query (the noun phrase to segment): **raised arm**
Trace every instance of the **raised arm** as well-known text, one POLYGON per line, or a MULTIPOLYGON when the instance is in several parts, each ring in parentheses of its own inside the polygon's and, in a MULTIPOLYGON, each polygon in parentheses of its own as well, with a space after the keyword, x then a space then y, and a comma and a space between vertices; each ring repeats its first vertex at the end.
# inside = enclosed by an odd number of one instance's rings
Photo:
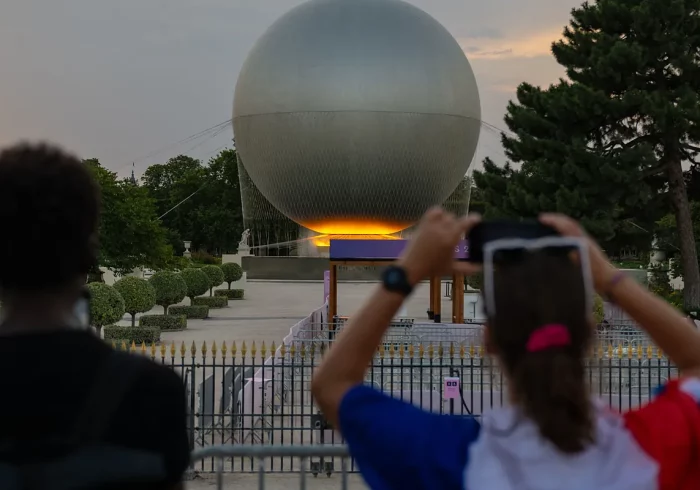
MULTIPOLYGON (((630 278, 624 275, 610 263, 605 255, 595 242, 589 240, 592 272, 597 291, 602 295, 611 299, 640 325, 683 373, 688 376, 700 376, 700 332, 677 310, 662 299, 653 294, 630 278)), ((560 215, 543 215, 540 221, 557 229, 563 236, 585 236, 583 230, 575 221, 560 215)))
MULTIPOLYGON (((312 385, 312 392, 325 417, 337 427, 339 406, 350 389, 363 383, 366 371, 392 319, 406 298, 402 294, 388 291, 380 284, 365 303, 351 318, 315 373, 312 385)), ((409 245, 397 262, 405 271, 411 285, 415 286, 424 279, 435 274, 451 273, 455 265, 453 261, 455 247, 464 234, 479 221, 479 217, 474 215, 460 220, 438 207, 426 213, 409 245)), ((467 263, 460 263, 458 267, 467 268, 467 263)))

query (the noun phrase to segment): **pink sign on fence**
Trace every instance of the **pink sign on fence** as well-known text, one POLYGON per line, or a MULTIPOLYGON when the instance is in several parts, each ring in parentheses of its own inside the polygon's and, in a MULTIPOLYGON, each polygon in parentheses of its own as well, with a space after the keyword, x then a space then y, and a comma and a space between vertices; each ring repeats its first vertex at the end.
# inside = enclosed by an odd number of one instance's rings
POLYGON ((443 398, 446 400, 460 398, 459 390, 460 378, 456 377, 444 377, 443 398))

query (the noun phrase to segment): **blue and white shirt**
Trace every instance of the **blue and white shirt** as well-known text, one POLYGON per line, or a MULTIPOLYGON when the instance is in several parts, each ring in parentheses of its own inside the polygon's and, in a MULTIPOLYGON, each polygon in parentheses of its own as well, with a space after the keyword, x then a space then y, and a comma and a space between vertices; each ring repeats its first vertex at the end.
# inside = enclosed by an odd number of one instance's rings
POLYGON ((543 439, 534 423, 520 416, 515 407, 503 407, 484 414, 481 425, 476 419, 432 414, 366 386, 356 386, 347 393, 342 402, 339 413, 340 428, 367 484, 374 490, 566 490, 700 490, 700 379, 670 382, 658 398, 641 408, 624 414, 615 413, 597 403, 596 444, 576 455, 563 455, 548 441, 543 439))

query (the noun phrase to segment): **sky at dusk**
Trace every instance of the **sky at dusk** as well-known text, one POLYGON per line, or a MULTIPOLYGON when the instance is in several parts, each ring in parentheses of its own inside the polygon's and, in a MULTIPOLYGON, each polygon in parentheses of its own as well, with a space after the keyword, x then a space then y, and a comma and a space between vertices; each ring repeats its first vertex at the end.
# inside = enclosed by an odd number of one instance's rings
MULTIPOLYGON (((0 12, 0 146, 22 139, 47 139, 61 144, 85 158, 98 157, 105 166, 126 175, 135 161, 137 174, 141 174, 148 165, 162 162, 182 152, 206 160, 232 141, 230 126, 217 134, 174 145, 180 140, 231 118, 233 91, 240 67, 257 38, 279 17, 302 0, 124 0, 108 2, 92 0, 3 0, 0 12)), ((550 43, 559 38, 572 10, 581 0, 492 0, 488 2, 468 0, 408 0, 441 22, 459 42, 472 64, 480 90, 483 121, 501 128, 506 105, 521 81, 547 86, 564 74, 550 54, 550 43)), ((483 129, 475 162, 491 155, 497 162, 504 159, 497 133, 483 129)))

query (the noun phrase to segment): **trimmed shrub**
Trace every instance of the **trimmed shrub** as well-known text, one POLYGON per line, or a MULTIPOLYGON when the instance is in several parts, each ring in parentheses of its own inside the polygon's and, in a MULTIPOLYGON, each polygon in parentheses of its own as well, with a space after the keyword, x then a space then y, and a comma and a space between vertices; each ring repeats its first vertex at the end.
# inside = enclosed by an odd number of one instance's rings
POLYGON ((221 265, 221 258, 211 255, 206 252, 196 251, 191 253, 191 258, 192 262, 198 263, 206 265, 221 265))
POLYGON ((153 286, 147 280, 131 276, 127 276, 120 279, 114 284, 114 288, 118 291, 124 300, 125 306, 125 311, 131 315, 132 319, 132 327, 135 326, 135 314, 150 311, 156 305, 156 292, 153 286))
POLYGON ((99 334, 103 326, 111 325, 121 320, 125 313, 125 306, 123 298, 115 288, 104 283, 89 283, 87 287, 90 293, 90 307, 91 325, 94 326, 99 334))
POLYGON ((156 304, 164 308, 164 314, 168 315, 168 310, 171 305, 181 302, 187 296, 187 286, 182 276, 178 273, 167 271, 159 271, 149 278, 148 282, 152 285, 155 290, 156 296, 156 304))
POLYGON ((230 300, 243 299, 244 295, 244 289, 226 289, 224 290, 215 290, 215 296, 222 296, 227 298, 230 300))
POLYGON ((209 307, 201 305, 195 305, 191 306, 174 306, 170 308, 170 315, 182 315, 189 319, 205 319, 209 317, 209 307))
POLYGON ((224 274, 220 266, 216 265, 205 265, 201 270, 208 275, 210 287, 209 285, 210 296, 214 295, 213 294, 213 288, 221 285, 224 281, 224 274))
POLYGON ((187 328, 187 318, 183 315, 142 315, 139 320, 139 327, 157 327, 162 331, 179 331, 187 328))
POLYGON ((227 263, 220 266, 224 274, 224 280, 228 285, 229 291, 231 288, 231 284, 241 279, 243 275, 243 270, 241 266, 235 263, 227 263))
POLYGON ((223 296, 219 296, 207 297, 200 297, 194 298, 193 303, 194 305, 203 306, 201 305, 207 306, 211 309, 212 308, 223 308, 228 306, 228 298, 223 296))
POLYGON ((121 342, 125 342, 129 346, 132 342, 140 346, 142 343, 151 344, 160 342, 160 329, 157 327, 128 327, 113 325, 104 327, 104 337, 105 341, 116 343, 118 348, 121 342))
POLYGON ((181 274, 187 286, 187 296, 192 301, 194 298, 203 294, 210 288, 210 284, 208 275, 200 269, 190 268, 182 270, 181 274))

